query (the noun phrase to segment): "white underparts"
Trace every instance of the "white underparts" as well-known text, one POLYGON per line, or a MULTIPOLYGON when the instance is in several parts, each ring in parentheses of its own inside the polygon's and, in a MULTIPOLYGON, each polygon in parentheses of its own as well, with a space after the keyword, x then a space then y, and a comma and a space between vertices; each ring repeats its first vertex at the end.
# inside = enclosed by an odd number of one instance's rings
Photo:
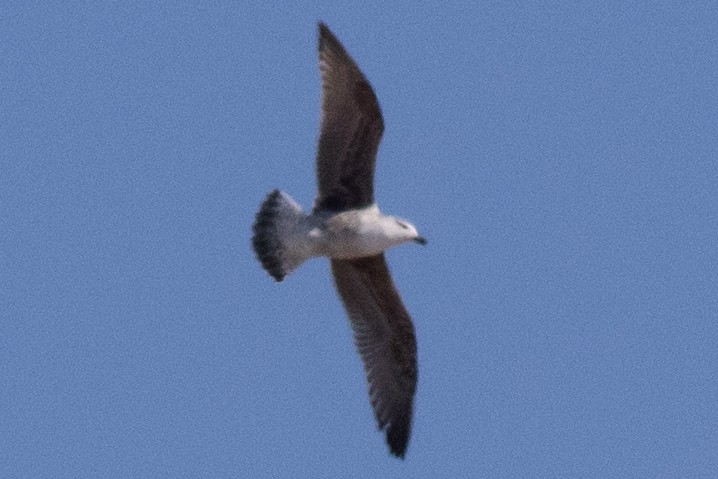
POLYGON ((337 212, 321 211, 312 215, 305 215, 300 206, 287 194, 276 189, 266 197, 255 219, 253 245, 258 258, 264 267, 278 282, 308 259, 314 256, 325 256, 337 259, 349 259, 377 255, 389 248, 414 239, 417 235, 413 226, 407 227, 407 223, 400 221, 393 217, 382 215, 375 204, 365 208, 337 212))

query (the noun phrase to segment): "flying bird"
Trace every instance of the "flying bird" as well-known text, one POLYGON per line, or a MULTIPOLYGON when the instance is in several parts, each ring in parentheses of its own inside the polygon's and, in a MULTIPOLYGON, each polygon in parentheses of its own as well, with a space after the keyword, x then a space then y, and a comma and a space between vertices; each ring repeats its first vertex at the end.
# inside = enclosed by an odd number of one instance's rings
POLYGON ((311 214, 306 214, 290 196, 278 189, 270 192, 259 208, 253 228, 253 246, 257 257, 266 271, 277 281, 281 281, 307 259, 318 256, 329 257, 336 288, 347 312, 368 381, 370 399, 380 431, 384 429, 391 454, 404 458, 411 431, 413 403, 417 382, 417 352, 415 334, 411 319, 392 281, 384 255, 386 249, 408 242, 427 244, 414 225, 403 219, 381 213, 374 199, 374 175, 376 156, 384 128, 382 113, 373 88, 337 38, 324 23, 319 23, 319 63, 322 83, 321 122, 316 165, 318 192, 311 214))

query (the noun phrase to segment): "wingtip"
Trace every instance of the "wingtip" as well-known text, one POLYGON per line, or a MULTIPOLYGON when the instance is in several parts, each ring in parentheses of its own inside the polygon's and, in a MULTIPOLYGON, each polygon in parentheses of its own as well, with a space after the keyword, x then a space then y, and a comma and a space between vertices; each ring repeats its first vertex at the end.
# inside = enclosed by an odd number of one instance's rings
POLYGON ((408 446, 410 436, 411 422, 410 416, 401 418, 400 420, 389 425, 386 431, 386 438, 391 454, 400 459, 404 459, 408 446))
POLYGON ((325 22, 321 21, 319 21, 317 25, 318 25, 318 32, 320 40, 324 38, 332 36, 332 33, 328 26, 327 26, 325 22))
POLYGON ((318 23, 319 45, 320 52, 323 48, 327 47, 340 50, 345 54, 343 55, 348 55, 345 50, 341 43, 336 36, 332 31, 323 21, 319 21, 318 23))
POLYGON ((381 428, 386 428, 386 441, 392 455, 403 460, 406 453, 411 434, 412 418, 413 407, 409 406, 409 408, 399 413, 387 424, 381 428))

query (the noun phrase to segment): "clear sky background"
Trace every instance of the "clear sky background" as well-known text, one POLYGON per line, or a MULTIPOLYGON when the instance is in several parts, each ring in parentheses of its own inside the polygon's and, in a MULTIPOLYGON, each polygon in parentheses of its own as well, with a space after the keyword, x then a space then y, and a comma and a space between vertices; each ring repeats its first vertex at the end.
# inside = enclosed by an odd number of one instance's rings
POLYGON ((448 3, 437 6, 328 2, 247 7, 244 2, 4 2, 0 15, 0 477, 623 477, 718 477, 718 9, 713 2, 625 2, 448 3), (391 457, 374 422, 362 369, 343 309, 334 292, 326 259, 312 260, 281 284, 274 283, 255 260, 249 241, 255 211, 268 190, 279 186, 309 209, 315 195, 314 160, 319 115, 316 21, 327 21, 374 84, 387 124, 377 166, 377 197, 383 210, 413 220, 429 246, 405 245, 387 253, 395 280, 416 323, 420 367, 413 435, 405 462, 391 457))

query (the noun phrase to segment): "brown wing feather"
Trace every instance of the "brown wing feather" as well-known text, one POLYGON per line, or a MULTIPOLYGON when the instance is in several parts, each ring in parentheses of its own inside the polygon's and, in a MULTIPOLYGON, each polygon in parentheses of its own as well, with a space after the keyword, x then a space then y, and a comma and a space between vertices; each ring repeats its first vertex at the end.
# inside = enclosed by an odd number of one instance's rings
POLYGON ((325 24, 319 23, 319 51, 322 86, 321 125, 317 157, 318 196, 315 203, 315 210, 340 210, 363 207, 373 203, 373 179, 376 155, 384 128, 382 114, 373 89, 356 64, 338 40, 325 24))
POLYGON ((375 256, 350 260, 332 260, 331 264, 336 287, 347 311, 354 332, 356 344, 363 361, 368 382, 370 398, 380 430, 386 429, 387 442, 392 453, 403 458, 410 438, 413 403, 417 382, 417 354, 415 334, 411 319, 393 283, 383 254, 375 256))

